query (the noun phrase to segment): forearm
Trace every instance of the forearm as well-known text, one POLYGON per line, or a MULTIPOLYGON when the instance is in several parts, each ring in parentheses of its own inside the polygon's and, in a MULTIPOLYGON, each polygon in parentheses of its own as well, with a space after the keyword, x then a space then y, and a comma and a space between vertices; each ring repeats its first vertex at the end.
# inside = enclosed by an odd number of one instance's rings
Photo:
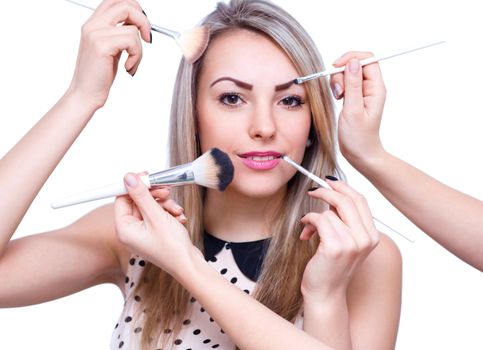
POLYGON ((312 303, 304 299, 304 331, 336 349, 352 349, 349 322, 349 314, 345 294, 333 298, 330 300, 325 299, 321 302, 312 303))
POLYGON ((275 313, 227 281, 205 262, 201 255, 195 254, 191 259, 190 267, 181 272, 178 280, 200 303, 210 314, 227 334, 231 337, 238 347, 249 350, 256 349, 264 350, 275 349, 331 349, 297 328, 292 324, 275 313))
POLYGON ((0 211, 2 215, 0 222, 0 257, 7 244, 31 203, 45 182, 94 113, 95 109, 87 107, 83 100, 67 93, 0 161, 0 211))
POLYGON ((479 269, 483 271, 483 241, 481 237, 483 230, 483 202, 453 189, 443 184, 421 171, 399 159, 383 151, 370 165, 358 168, 390 202, 422 230, 454 254, 479 269))

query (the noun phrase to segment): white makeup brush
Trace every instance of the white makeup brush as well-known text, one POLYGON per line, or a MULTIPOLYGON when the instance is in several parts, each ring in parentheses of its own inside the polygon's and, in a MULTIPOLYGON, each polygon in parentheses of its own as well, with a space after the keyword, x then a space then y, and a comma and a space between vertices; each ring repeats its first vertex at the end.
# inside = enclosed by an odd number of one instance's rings
MULTIPOLYGON (((207 26, 200 26, 184 31, 180 32, 172 30, 153 24, 151 24, 151 29, 156 32, 166 35, 174 39, 181 50, 183 55, 188 62, 191 63, 195 62, 203 53, 207 47, 209 39, 210 31, 207 26)), ((95 9, 87 5, 71 0, 65 0, 68 2, 94 11, 95 9)))
MULTIPOLYGON (((199 185, 224 191, 231 182, 234 174, 234 167, 228 155, 215 147, 202 155, 192 162, 174 167, 156 173, 139 176, 146 186, 151 189, 160 187, 177 186, 195 183, 199 185)), ((51 203, 51 207, 55 209, 105 198, 127 194, 127 191, 123 182, 119 182, 113 184, 81 193, 51 203)))
MULTIPOLYGON (((285 155, 283 155, 282 158, 284 160, 293 167, 306 176, 321 186, 330 189, 332 188, 327 184, 327 182, 322 179, 301 166, 292 160, 292 159, 285 155)), ((373 220, 381 224, 395 233, 409 241, 409 242, 414 243, 414 239, 410 238, 395 230, 378 219, 373 216, 373 220)))
MULTIPOLYGON (((414 47, 410 49, 400 51, 395 53, 379 56, 375 56, 364 59, 360 61, 360 65, 363 66, 383 60, 387 59, 408 53, 440 44, 444 43, 446 41, 440 41, 421 46, 414 47)), ((316 73, 302 77, 296 78, 293 82, 296 84, 301 84, 307 81, 321 77, 323 77, 342 72, 345 70, 345 66, 341 66, 343 67, 331 68, 324 71, 316 73)))

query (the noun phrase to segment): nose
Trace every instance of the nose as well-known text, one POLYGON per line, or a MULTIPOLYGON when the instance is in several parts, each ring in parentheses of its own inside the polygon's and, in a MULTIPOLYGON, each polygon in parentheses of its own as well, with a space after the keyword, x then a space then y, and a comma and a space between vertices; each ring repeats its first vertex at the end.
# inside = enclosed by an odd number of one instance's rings
POLYGON ((255 107, 252 114, 249 133, 250 133, 251 138, 264 141, 270 140, 274 138, 276 134, 276 127, 274 111, 268 106, 270 105, 260 104, 255 107))

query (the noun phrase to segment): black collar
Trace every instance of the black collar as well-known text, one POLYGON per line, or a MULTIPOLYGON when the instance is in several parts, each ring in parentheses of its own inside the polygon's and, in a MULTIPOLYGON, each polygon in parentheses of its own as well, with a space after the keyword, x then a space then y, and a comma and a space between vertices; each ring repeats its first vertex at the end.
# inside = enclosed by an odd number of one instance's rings
POLYGON ((215 256, 223 249, 231 249, 233 255, 238 267, 242 273, 252 281, 256 282, 261 272, 261 268, 270 242, 270 238, 255 241, 245 242, 228 242, 220 239, 206 232, 205 231, 204 238, 205 260, 217 261, 215 256))

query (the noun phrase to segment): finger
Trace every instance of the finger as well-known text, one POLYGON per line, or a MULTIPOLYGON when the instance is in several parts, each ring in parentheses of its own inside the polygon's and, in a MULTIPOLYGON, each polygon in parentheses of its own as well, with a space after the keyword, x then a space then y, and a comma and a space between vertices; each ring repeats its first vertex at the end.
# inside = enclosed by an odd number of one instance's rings
POLYGON ((320 188, 314 191, 308 192, 309 196, 320 199, 326 202, 330 205, 333 206, 341 220, 351 229, 357 232, 364 231, 365 229, 361 219, 358 211, 354 203, 350 197, 346 195, 335 190, 324 188, 320 188))
POLYGON ((344 78, 344 86, 345 86, 343 107, 346 115, 360 116, 364 109, 363 89, 363 81, 362 70, 358 59, 352 59, 345 65, 344 78))
POLYGON ((371 52, 355 51, 350 51, 345 53, 340 57, 333 62, 333 66, 336 67, 340 67, 344 66, 352 59, 358 59, 359 61, 373 56, 375 55, 371 52))
POLYGON ((338 249, 342 246, 341 241, 341 237, 336 232, 332 224, 325 213, 315 213, 311 212, 304 216, 301 220, 305 225, 313 225, 316 229, 314 233, 317 232, 319 235, 321 241, 327 249, 338 249))
MULTIPOLYGON (((351 51, 346 53, 335 61, 333 64, 336 67, 340 67, 345 66, 351 59, 355 59, 362 60, 374 56, 372 52, 368 52, 351 51)), ((335 98, 339 99, 343 97, 345 88, 344 75, 343 73, 337 73, 332 75, 331 74, 330 84, 335 98)), ((379 64, 370 64, 363 67, 363 78, 375 81, 382 81, 382 75, 379 68, 379 64)))
POLYGON ((150 190, 151 194, 155 199, 156 201, 161 202, 165 201, 169 199, 170 192, 169 188, 165 187, 161 188, 158 188, 150 190))
POLYGON ((171 199, 165 200, 167 201, 162 202, 162 207, 173 216, 178 216, 182 214, 183 214, 184 210, 180 205, 173 200, 171 199))
POLYGON ((159 206, 150 193, 148 189, 140 179, 138 175, 132 173, 128 173, 124 178, 124 182, 129 195, 139 210, 144 220, 154 221, 153 219, 157 217, 162 211, 159 206))
POLYGON ((342 73, 335 73, 337 74, 332 74, 330 80, 330 84, 333 95, 335 99, 339 99, 343 97, 344 95, 344 74, 342 73))
POLYGON ((129 1, 117 1, 99 15, 97 19, 113 26, 120 24, 134 25, 137 28, 143 40, 150 44, 151 40, 151 26, 148 19, 144 14, 139 4, 129 1))
POLYGON ((116 198, 114 204, 114 215, 116 226, 122 222, 129 222, 127 223, 139 221, 139 217, 136 213, 136 211, 132 201, 129 196, 120 196, 116 198))
POLYGON ((366 198, 347 184, 341 181, 332 181, 327 178, 327 182, 334 190, 349 196, 352 200, 358 211, 359 215, 368 235, 369 235, 372 244, 375 245, 379 242, 379 233, 376 228, 374 224, 373 218, 368 204, 366 198))
POLYGON ((315 226, 309 223, 305 225, 299 237, 302 240, 308 240, 316 233, 317 229, 315 226))
POLYGON ((135 73, 142 57, 142 48, 137 30, 134 26, 119 26, 121 27, 103 29, 97 30, 90 33, 90 39, 99 53, 103 57, 110 57, 117 61, 124 50, 128 53, 128 57, 125 63, 125 68, 131 75, 135 73))

